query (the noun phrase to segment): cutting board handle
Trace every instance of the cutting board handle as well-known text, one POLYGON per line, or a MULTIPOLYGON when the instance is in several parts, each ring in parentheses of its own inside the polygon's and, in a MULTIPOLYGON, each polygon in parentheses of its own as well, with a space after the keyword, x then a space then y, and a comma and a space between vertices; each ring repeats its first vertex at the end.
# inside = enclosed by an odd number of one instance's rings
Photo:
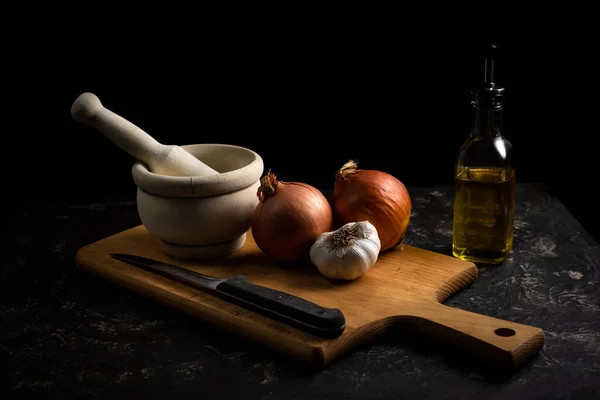
POLYGON ((455 350, 461 351, 461 347, 466 351, 475 353, 480 357, 500 368, 512 369, 517 367, 540 350, 545 341, 544 331, 539 328, 495 318, 434 302, 434 306, 420 308, 415 323, 418 330, 427 333, 433 334, 437 338, 451 342, 455 350))

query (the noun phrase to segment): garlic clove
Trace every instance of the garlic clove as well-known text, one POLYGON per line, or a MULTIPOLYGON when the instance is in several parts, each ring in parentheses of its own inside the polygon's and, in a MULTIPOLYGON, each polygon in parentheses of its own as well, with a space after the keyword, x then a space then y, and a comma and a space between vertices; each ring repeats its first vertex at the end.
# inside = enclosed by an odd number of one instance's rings
POLYGON ((345 267, 343 258, 333 255, 333 253, 330 253, 330 256, 326 263, 322 264, 319 269, 321 273, 330 278, 335 279, 344 279, 343 274, 344 276, 345 267))
POLYGON ((315 242, 311 247, 309 255, 311 260, 313 264, 317 266, 322 265, 326 262, 329 255, 327 251, 324 251, 328 238, 333 232, 325 232, 319 236, 315 242))
POLYGON ((373 236, 371 236, 369 240, 362 241, 361 246, 357 249, 361 251, 362 257, 368 265, 372 266, 376 263, 380 251, 381 245, 377 238, 377 241, 373 240, 373 236))
POLYGON ((338 276, 342 279, 349 280, 353 280, 365 274, 370 267, 369 260, 364 258, 363 250, 357 247, 353 247, 348 251, 349 257, 337 268, 337 272, 338 276))

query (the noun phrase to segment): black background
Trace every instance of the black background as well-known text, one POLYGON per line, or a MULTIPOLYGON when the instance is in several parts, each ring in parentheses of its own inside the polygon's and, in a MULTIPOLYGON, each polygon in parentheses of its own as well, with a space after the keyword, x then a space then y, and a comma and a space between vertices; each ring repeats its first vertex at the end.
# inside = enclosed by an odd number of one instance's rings
MULTIPOLYGON (((411 187, 453 183, 453 166, 459 147, 467 137, 471 123, 468 89, 482 78, 484 41, 415 40, 389 31, 357 28, 353 31, 312 32, 308 27, 298 31, 274 31, 257 27, 234 30, 226 28, 184 43, 137 34, 110 40, 100 35, 77 42, 74 28, 61 39, 37 37, 34 50, 18 50, 28 62, 14 64, 16 75, 6 81, 18 94, 12 103, 16 110, 5 118, 16 122, 6 136, 5 160, 11 199, 16 206, 49 201, 66 203, 103 202, 112 198, 134 199, 135 188, 130 171, 133 159, 92 128, 75 122, 70 115, 70 106, 80 93, 87 91, 97 94, 106 107, 128 119, 165 144, 228 143, 251 148, 261 155, 266 165, 284 181, 304 181, 322 189, 332 188, 335 171, 348 159, 357 159, 361 168, 386 170, 411 187)), ((598 132, 594 118, 598 108, 592 107, 594 66, 588 36, 549 40, 494 40, 499 50, 496 65, 496 81, 506 88, 505 133, 513 145, 518 182, 543 182, 592 233, 596 235, 593 190, 596 172, 594 139, 598 132)))

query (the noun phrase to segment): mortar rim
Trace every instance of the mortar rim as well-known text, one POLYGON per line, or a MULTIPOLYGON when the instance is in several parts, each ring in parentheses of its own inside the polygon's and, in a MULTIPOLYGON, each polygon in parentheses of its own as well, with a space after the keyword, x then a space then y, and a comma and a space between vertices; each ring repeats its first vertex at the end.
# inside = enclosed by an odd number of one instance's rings
POLYGON ((217 143, 184 144, 179 147, 189 150, 206 147, 230 148, 243 151, 252 157, 252 161, 241 168, 215 175, 184 177, 166 176, 151 172, 144 163, 138 160, 133 165, 131 171, 134 182, 139 190, 158 196, 198 198, 216 196, 238 191, 254 184, 259 180, 264 171, 264 164, 260 155, 251 149, 237 145, 217 143))

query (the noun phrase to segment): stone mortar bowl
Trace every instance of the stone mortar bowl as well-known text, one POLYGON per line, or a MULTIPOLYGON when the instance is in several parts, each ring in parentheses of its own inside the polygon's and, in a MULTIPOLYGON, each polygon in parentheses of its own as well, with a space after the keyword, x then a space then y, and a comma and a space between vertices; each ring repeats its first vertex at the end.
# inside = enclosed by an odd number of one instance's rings
POLYGON ((137 210, 142 223, 150 233, 160 239, 160 244, 164 252, 173 257, 185 259, 201 259, 216 258, 228 255, 240 249, 246 241, 246 232, 250 229, 252 216, 258 202, 257 192, 264 167, 262 158, 256 153, 246 148, 224 144, 196 144, 180 146, 221 174, 214 175, 186 177, 161 175, 150 172, 144 163, 137 161, 132 168, 132 175, 137 188, 137 210))

